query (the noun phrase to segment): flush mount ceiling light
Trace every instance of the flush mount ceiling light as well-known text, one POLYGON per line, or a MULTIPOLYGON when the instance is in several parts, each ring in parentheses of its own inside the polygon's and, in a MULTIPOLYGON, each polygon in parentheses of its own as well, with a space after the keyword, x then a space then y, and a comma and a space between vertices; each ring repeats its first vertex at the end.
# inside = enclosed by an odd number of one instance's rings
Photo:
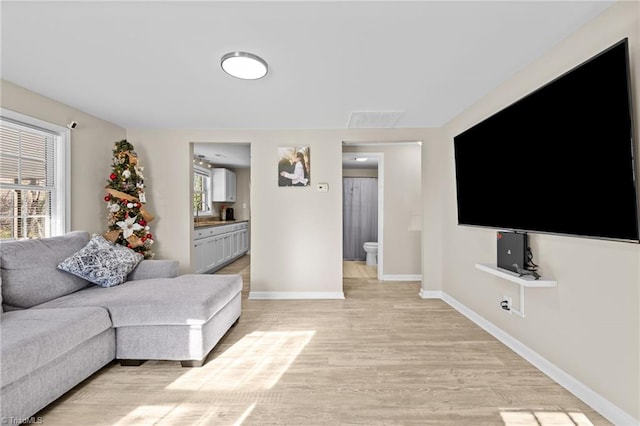
POLYGON ((363 162, 368 160, 368 158, 366 157, 355 157, 354 160, 359 162, 363 162))
POLYGON ((221 67, 227 74, 240 79, 246 79, 250 80, 259 79, 265 76, 268 71, 268 65, 263 59, 256 55, 250 53, 236 51, 225 54, 221 59, 221 67))

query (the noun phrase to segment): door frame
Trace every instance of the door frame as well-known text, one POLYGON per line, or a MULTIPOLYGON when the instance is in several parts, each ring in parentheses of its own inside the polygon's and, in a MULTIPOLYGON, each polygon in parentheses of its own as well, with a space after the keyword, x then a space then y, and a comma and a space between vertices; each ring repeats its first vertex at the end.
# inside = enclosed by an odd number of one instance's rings
MULTIPOLYGON (((378 248, 377 271, 377 279, 382 281, 384 274, 383 275, 384 263, 384 153, 380 152, 359 152, 352 152, 360 156, 365 156, 371 158, 376 158, 378 162, 377 170, 378 178, 378 204, 377 208, 378 218, 378 248)), ((344 206, 344 197, 342 200, 342 206, 344 206)), ((343 223, 343 236, 344 234, 344 221, 343 223)), ((344 149, 341 153, 345 154, 344 149)), ((353 153, 348 151, 345 153, 353 153)), ((353 144, 348 145, 353 147, 353 144)), ((371 146, 368 143, 367 146, 371 146)))

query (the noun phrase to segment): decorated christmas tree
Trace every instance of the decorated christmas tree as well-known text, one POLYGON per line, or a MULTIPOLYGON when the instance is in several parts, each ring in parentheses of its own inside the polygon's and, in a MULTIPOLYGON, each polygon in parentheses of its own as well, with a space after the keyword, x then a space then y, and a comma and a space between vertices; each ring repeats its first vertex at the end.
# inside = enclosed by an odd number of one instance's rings
POLYGON ((109 177, 104 199, 107 204, 108 214, 108 229, 104 236, 108 241, 126 246, 139 253, 143 254, 145 259, 149 259, 154 255, 150 248, 154 241, 150 229, 149 224, 155 217, 145 209, 146 198, 144 191, 144 183, 143 168, 138 163, 137 155, 132 145, 125 139, 115 143, 113 150, 112 171, 109 177))

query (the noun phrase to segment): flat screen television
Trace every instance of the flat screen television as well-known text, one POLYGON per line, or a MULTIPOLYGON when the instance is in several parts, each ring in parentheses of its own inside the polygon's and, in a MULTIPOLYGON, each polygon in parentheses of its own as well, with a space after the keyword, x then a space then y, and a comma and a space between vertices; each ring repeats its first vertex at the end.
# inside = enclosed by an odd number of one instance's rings
POLYGON ((635 242, 639 241, 638 191, 636 183, 637 170, 634 161, 633 120, 627 38, 597 55, 460 134, 454 139, 458 224, 518 231, 548 233, 635 242))

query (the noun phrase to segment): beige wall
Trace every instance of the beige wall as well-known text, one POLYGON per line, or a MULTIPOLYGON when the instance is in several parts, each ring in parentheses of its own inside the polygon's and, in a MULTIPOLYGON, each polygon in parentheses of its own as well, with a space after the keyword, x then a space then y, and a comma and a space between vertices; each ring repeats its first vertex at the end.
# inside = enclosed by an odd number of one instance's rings
POLYGON ((250 195, 250 168, 244 168, 242 169, 233 169, 236 174, 236 201, 233 206, 236 219, 239 220, 249 220, 251 212, 250 195), (242 206, 246 204, 246 208, 242 206))
POLYGON ((443 129, 442 150, 439 160, 446 165, 439 179, 443 185, 443 235, 442 290, 509 334, 634 417, 640 420, 640 245, 560 236, 530 234, 532 248, 543 273, 558 280, 558 288, 528 289, 526 293, 526 318, 506 314, 498 307, 502 296, 509 295, 517 300, 517 286, 475 269, 474 263, 495 262, 495 231, 456 226, 455 180, 452 138, 457 134, 625 37, 629 37, 635 112, 636 138, 640 127, 640 108, 638 95, 640 86, 640 7, 638 2, 623 2, 615 5, 452 121, 443 129))
POLYGON ((445 235, 443 226, 444 214, 445 191, 449 190, 444 178, 448 165, 447 158, 450 142, 445 139, 442 129, 432 130, 428 143, 422 145, 422 182, 423 246, 422 292, 441 292, 443 288, 443 248, 445 235))
MULTIPOLYGON (((71 230, 83 230, 99 233, 106 231, 106 211, 103 199, 105 185, 111 170, 112 151, 113 143, 126 137, 125 129, 111 123, 82 112, 76 109, 30 91, 6 81, 0 79, 1 107, 64 127, 71 121, 77 121, 80 125, 71 134, 71 230)), ((153 202, 151 198, 149 206, 153 212, 153 202)), ((141 158, 142 165, 149 164, 141 158)))
POLYGON ((127 129, 127 137, 150 166, 144 172, 150 184, 148 190, 158 218, 154 223, 157 245, 155 249, 160 257, 179 259, 183 271, 189 271, 191 258, 191 226, 192 214, 189 199, 191 168, 191 142, 251 143, 251 214, 252 260, 251 265, 252 291, 277 292, 311 292, 334 293, 342 291, 342 273, 341 162, 343 141, 376 141, 422 140, 427 153, 433 146, 431 139, 435 132, 427 129, 359 130, 192 130, 127 129), (311 149, 311 188, 277 188, 277 147, 282 146, 295 146, 308 145, 311 149), (322 182, 329 184, 329 193, 316 192, 315 185, 322 182))
MULTIPOLYGON (((248 167, 241 169, 234 169, 236 173, 236 186, 237 194, 236 199, 237 201, 234 205, 234 211, 237 220, 251 220, 251 206, 250 197, 251 171, 248 167)), ((251 222, 249 222, 249 251, 251 251, 251 222)))
POLYGON ((422 275, 422 233, 418 230, 411 230, 412 216, 421 221, 422 210, 421 146, 417 144, 406 144, 402 143, 394 146, 374 144, 363 146, 344 146, 344 152, 383 153, 384 207, 383 212, 384 230, 383 275, 422 275))

